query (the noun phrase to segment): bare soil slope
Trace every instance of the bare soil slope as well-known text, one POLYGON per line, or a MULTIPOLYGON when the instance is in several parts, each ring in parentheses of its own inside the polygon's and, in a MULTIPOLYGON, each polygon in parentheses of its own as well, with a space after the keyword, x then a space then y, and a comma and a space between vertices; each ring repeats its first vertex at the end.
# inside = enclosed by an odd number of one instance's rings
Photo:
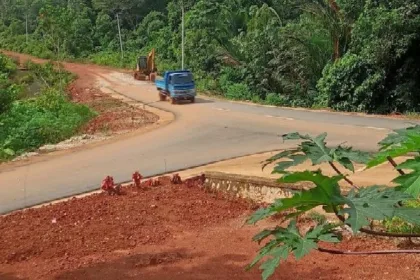
MULTIPOLYGON (((246 273, 244 268, 255 255, 258 245, 251 242, 251 237, 265 226, 274 225, 274 221, 255 227, 243 226, 245 219, 256 206, 241 200, 230 200, 219 195, 207 193, 197 186, 173 185, 167 178, 161 180, 164 185, 143 190, 132 187, 125 189, 125 195, 115 196, 99 194, 39 208, 18 212, 0 218, 0 280, 23 279, 99 279, 103 280, 130 279, 222 279, 261 279, 258 269, 246 273)), ((281 265, 274 279, 416 279, 420 279, 419 257, 411 255, 387 256, 331 256, 315 252, 298 262, 292 259, 281 265)), ((397 247, 389 241, 357 238, 337 246, 341 249, 362 250, 397 247)))

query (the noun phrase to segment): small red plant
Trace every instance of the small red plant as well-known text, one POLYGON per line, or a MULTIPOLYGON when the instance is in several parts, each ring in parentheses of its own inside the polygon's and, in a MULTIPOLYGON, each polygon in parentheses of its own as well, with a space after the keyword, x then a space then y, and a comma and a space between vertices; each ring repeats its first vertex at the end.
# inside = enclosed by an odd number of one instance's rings
POLYGON ((201 175, 189 178, 184 181, 184 184, 188 187, 200 186, 204 185, 205 181, 205 175, 203 174, 201 175))
POLYGON ((154 187, 160 185, 160 183, 159 179, 153 180, 154 179, 150 179, 145 182, 146 186, 150 187, 154 187))
POLYGON ((171 183, 174 184, 182 184, 182 180, 180 176, 178 175, 180 174, 174 174, 171 180, 171 183))
POLYGON ((110 195, 120 195, 121 193, 121 185, 116 186, 114 187, 115 184, 112 176, 107 176, 102 182, 101 189, 108 193, 110 195))
POLYGON ((134 184, 138 189, 141 185, 141 181, 143 178, 141 174, 138 171, 136 172, 132 175, 132 179, 134 183, 134 184))

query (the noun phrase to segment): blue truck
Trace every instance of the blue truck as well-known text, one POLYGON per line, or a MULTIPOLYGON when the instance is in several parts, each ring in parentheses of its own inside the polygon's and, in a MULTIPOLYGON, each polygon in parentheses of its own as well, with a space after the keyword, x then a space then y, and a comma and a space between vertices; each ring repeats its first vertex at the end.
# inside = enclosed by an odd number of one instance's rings
POLYGON ((172 105, 181 100, 187 100, 195 103, 196 89, 194 80, 193 75, 190 71, 186 70, 182 70, 178 71, 165 71, 163 79, 159 79, 154 82, 159 92, 159 99, 162 101, 169 99, 172 105))

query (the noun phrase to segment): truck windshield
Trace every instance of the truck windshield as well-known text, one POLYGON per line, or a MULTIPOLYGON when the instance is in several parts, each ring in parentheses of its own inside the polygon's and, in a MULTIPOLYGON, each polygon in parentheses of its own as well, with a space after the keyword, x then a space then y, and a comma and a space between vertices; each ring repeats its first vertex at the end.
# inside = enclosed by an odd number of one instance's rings
POLYGON ((193 77, 191 73, 186 73, 184 74, 177 74, 173 75, 171 80, 172 82, 172 84, 185 84, 192 83, 193 81, 193 77))

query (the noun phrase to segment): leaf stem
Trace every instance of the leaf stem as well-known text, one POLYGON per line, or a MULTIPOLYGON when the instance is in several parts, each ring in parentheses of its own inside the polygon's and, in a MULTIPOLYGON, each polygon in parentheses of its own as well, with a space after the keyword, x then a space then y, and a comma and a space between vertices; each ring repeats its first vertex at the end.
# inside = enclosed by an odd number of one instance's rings
POLYGON ((368 255, 389 254, 420 254, 420 250, 391 250, 371 251, 362 251, 358 252, 346 251, 330 249, 319 247, 318 250, 320 252, 332 254, 345 255, 368 255))
POLYGON ((334 163, 330 161, 329 163, 330 165, 334 170, 337 174, 343 176, 343 179, 348 183, 354 188, 359 190, 359 187, 358 187, 345 175, 338 169, 334 163))
POLYGON ((405 172, 401 169, 397 168, 398 165, 397 164, 391 156, 388 156, 387 159, 391 164, 400 174, 401 175, 405 175, 405 172))

